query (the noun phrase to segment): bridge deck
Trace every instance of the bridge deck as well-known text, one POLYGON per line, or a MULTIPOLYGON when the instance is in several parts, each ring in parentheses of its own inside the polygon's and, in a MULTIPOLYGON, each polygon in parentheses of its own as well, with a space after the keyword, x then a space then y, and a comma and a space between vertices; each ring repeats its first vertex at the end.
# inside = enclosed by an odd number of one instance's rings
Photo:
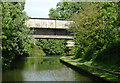
POLYGON ((72 36, 66 36, 60 35, 62 36, 58 35, 32 35, 34 38, 39 39, 66 39, 71 40, 75 38, 72 36))

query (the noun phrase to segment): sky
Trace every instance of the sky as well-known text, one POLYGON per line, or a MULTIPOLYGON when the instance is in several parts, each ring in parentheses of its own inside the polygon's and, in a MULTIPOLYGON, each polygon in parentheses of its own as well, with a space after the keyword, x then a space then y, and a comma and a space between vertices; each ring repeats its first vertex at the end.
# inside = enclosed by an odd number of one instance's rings
POLYGON ((32 17, 41 18, 49 18, 49 16, 48 16, 50 8, 56 8, 57 3, 61 0, 26 0, 25 6, 25 10, 28 16, 32 17))

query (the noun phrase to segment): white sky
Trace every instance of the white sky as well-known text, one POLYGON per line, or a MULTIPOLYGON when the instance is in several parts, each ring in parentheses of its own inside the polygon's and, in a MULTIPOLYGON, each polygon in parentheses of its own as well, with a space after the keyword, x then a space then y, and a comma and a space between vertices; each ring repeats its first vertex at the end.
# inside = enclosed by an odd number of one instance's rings
POLYGON ((56 8, 57 3, 61 0, 26 0, 25 6, 25 10, 28 16, 32 17, 43 18, 47 18, 50 16, 48 16, 50 8, 56 8))

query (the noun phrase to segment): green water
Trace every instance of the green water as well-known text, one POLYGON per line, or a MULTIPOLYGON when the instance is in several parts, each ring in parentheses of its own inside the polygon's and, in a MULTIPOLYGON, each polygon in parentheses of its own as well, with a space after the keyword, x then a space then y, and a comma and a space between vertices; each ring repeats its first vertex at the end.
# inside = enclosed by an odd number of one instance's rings
POLYGON ((12 69, 6 70, 8 71, 3 72, 3 81, 79 81, 83 82, 84 81, 88 81, 92 83, 94 82, 89 78, 75 71, 70 68, 67 67, 61 63, 60 64, 59 58, 61 57, 53 56, 51 57, 30 57, 22 59, 18 61, 15 61, 13 65, 12 64, 12 69))

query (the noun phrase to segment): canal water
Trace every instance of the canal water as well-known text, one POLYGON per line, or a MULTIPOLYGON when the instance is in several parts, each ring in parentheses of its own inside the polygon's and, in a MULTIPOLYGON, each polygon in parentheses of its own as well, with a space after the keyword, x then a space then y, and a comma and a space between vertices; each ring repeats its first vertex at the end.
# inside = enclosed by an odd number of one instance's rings
POLYGON ((14 62, 11 69, 7 70, 8 71, 3 72, 2 79, 3 77, 3 81, 78 81, 80 82, 87 81, 91 83, 94 83, 91 79, 77 72, 61 63, 60 64, 59 58, 61 57, 57 56, 53 56, 49 57, 30 57, 24 58, 20 60, 14 62))

